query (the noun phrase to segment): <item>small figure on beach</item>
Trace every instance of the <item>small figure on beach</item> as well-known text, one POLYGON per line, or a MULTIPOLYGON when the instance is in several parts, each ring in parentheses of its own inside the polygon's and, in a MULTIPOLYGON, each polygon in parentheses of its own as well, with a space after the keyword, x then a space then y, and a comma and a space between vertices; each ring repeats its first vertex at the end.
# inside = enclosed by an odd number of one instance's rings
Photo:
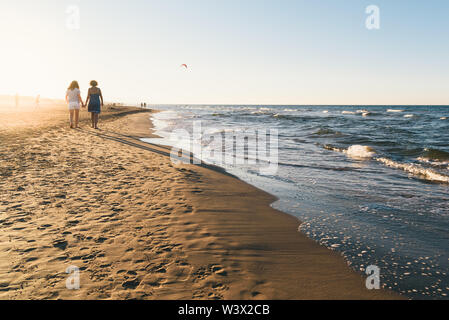
POLYGON ((88 91, 88 95, 86 101, 87 106, 88 104, 88 110, 91 114, 92 128, 96 129, 100 129, 98 127, 99 114, 101 113, 101 107, 103 107, 103 98, 102 93, 100 88, 98 88, 98 82, 94 80, 93 79, 90 83, 91 87, 88 91))
POLYGON ((84 108, 84 104, 82 100, 78 82, 76 81, 72 81, 66 93, 66 101, 68 104, 70 116, 70 128, 78 128, 79 118, 80 105, 84 108))

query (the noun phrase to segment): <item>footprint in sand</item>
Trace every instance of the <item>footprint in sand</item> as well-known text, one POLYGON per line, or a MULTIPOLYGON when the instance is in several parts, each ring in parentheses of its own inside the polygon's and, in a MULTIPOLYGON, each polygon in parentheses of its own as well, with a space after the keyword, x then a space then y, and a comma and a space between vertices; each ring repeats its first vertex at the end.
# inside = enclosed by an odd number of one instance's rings
POLYGON ((44 230, 53 226, 50 224, 45 224, 40 226, 36 229, 40 230, 44 230))
POLYGON ((58 239, 54 241, 53 242, 53 246, 62 250, 65 250, 68 244, 68 242, 64 239, 58 239))
POLYGON ((221 276, 227 276, 227 272, 223 269, 224 268, 218 265, 212 265, 211 267, 210 265, 210 270, 214 273, 221 276))
POLYGON ((80 221, 78 220, 70 220, 66 222, 66 226, 68 227, 72 227, 78 225, 80 221))
POLYGON ((126 289, 134 289, 138 287, 140 283, 140 280, 136 279, 132 279, 134 280, 128 280, 122 283, 122 287, 126 289))
POLYGON ((98 243, 102 243, 106 241, 107 240, 109 239, 105 237, 100 237, 96 239, 95 242, 98 243))

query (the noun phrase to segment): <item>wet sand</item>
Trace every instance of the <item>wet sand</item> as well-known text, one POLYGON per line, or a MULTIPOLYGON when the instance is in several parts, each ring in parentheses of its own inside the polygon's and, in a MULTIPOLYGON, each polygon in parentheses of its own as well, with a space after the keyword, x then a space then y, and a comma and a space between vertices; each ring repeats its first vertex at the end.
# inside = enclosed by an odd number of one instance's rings
POLYGON ((140 142, 140 137, 152 137, 150 111, 133 108, 115 108, 102 113, 99 131, 90 128, 87 113, 82 111, 81 129, 75 130, 68 127, 66 106, 47 106, 38 110, 0 111, 1 162, 0 235, 0 299, 308 299, 396 299, 397 295, 381 290, 366 290, 363 276, 350 270, 341 256, 319 245, 297 231, 300 222, 295 218, 271 208, 274 197, 231 176, 209 167, 171 163, 168 148, 140 142), (67 290, 66 284, 68 266, 80 268, 80 290, 67 290))

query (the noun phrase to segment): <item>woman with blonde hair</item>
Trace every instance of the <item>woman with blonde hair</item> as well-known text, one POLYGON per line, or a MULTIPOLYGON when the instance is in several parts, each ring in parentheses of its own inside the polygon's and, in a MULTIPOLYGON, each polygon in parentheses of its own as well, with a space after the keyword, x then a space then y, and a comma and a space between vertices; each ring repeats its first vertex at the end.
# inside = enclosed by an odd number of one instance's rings
POLYGON ((66 101, 68 104, 70 115, 70 128, 78 128, 79 119, 79 115, 80 105, 84 108, 84 104, 82 100, 78 82, 76 81, 72 81, 66 93, 66 101))

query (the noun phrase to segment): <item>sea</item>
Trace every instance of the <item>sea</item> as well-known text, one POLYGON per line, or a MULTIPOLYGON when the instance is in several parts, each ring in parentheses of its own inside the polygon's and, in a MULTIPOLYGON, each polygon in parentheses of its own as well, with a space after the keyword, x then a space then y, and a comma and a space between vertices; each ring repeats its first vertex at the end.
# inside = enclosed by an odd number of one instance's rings
POLYGON ((415 299, 449 299, 449 106, 299 106, 239 105, 159 105, 150 107, 162 111, 151 116, 159 139, 142 139, 148 142, 188 149, 205 162, 219 166, 241 179, 276 196, 278 200, 271 206, 296 217, 302 222, 298 230, 322 245, 341 254, 350 268, 364 275, 369 266, 378 266, 381 286, 415 299), (259 159, 257 146, 260 139, 267 148, 265 156, 259 159), (243 136, 246 143, 225 143, 233 136, 243 136), (263 167, 271 167, 277 170, 259 170, 263 167), (216 157, 220 149, 223 157, 216 157))

